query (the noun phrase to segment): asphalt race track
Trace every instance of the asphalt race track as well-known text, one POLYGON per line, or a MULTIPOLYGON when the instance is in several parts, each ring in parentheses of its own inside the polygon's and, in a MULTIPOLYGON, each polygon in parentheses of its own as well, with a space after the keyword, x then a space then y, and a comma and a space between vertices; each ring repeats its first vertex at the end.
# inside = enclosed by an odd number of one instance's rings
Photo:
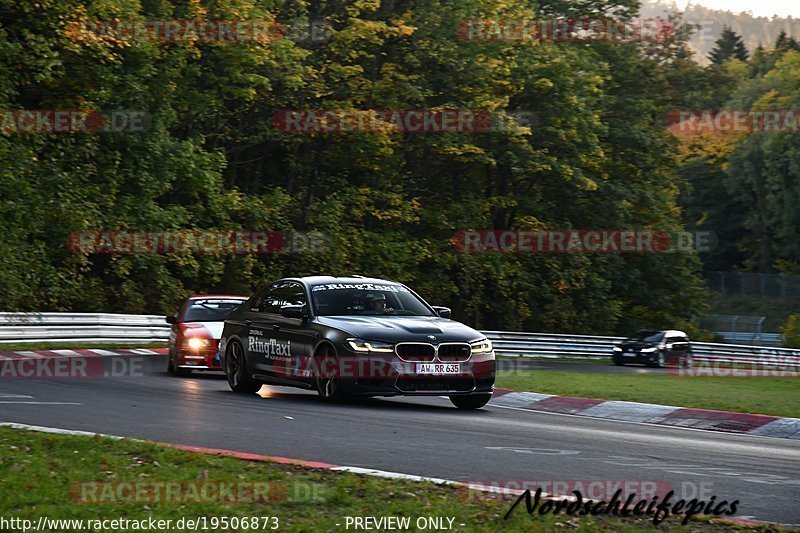
POLYGON ((737 516, 790 524, 800 524, 800 442, 788 439, 748 436, 613 421, 488 406, 480 411, 464 412, 456 410, 447 399, 437 397, 417 399, 373 399, 346 405, 328 405, 308 391, 265 386, 259 395, 243 396, 231 393, 223 376, 208 374, 179 379, 166 374, 165 356, 145 357, 141 375, 76 379, 0 379, 0 421, 91 431, 168 442, 303 459, 463 481, 622 480, 652 481, 671 487, 686 498, 716 496, 718 501, 740 499, 737 516))

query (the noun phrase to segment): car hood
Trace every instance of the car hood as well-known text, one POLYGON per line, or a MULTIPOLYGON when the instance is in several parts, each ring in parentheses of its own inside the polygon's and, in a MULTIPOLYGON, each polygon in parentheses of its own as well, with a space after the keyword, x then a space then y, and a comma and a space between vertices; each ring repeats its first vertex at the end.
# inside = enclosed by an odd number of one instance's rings
POLYGON ((429 343, 450 342, 467 342, 479 340, 486 336, 462 323, 439 317, 359 316, 336 316, 334 317, 317 317, 317 321, 323 325, 341 330, 355 337, 370 340, 395 343, 400 342, 425 342, 429 343))
POLYGON ((638 350, 646 348, 658 347, 658 343, 653 343, 637 341, 628 341, 620 344, 619 346, 624 349, 634 349, 638 350))
POLYGON ((203 322, 190 322, 182 323, 183 332, 184 336, 198 335, 202 337, 207 337, 213 339, 220 339, 223 331, 224 323, 223 321, 205 321, 203 322))

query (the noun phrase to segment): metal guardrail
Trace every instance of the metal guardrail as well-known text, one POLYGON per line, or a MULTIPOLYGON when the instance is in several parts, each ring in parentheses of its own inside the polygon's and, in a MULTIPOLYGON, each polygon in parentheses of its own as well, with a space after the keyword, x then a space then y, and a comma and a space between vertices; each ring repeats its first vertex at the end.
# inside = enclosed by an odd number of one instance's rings
MULTIPOLYGON (((610 359, 613 346, 623 341, 624 337, 609 337, 494 331, 482 331, 492 341, 497 355, 508 356, 561 358, 610 359)), ((691 342, 694 360, 700 362, 711 362, 786 366, 790 365, 795 369, 800 363, 800 350, 759 346, 751 346, 730 344, 691 342)))
POLYGON ((0 346, 5 343, 77 342, 96 343, 106 342, 133 343, 167 342, 171 327, 165 322, 163 315, 145 315, 98 313, 6 313, 0 313, 0 346))
MULTIPOLYGON (((3 343, 80 342, 92 343, 103 342, 136 343, 166 342, 170 332, 170 327, 161 315, 66 313, 0 313, 0 347, 3 343)), ((579 358, 605 360, 610 358, 613 346, 622 341, 624 337, 593 336, 499 331, 482 331, 492 342, 498 355, 507 356, 565 358, 579 358)), ((692 342, 692 348, 695 360, 703 360, 727 363, 754 363, 769 365, 800 365, 800 350, 759 346, 692 342)))
POLYGON ((507 356, 528 356, 562 358, 566 357, 575 358, 589 358, 610 357, 613 346, 622 341, 624 337, 579 336, 574 335, 495 331, 481 331, 492 341, 496 354, 507 356))
POLYGON ((778 333, 757 333, 741 332, 717 331, 715 334, 727 343, 736 344, 754 344, 762 346, 780 346, 783 337, 778 333))

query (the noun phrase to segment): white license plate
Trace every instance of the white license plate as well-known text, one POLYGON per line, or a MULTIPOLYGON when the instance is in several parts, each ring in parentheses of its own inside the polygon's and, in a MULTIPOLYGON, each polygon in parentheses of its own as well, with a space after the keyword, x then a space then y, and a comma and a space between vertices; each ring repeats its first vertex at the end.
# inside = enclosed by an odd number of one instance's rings
POLYGON ((623 353, 623 356, 630 357, 635 357, 639 354, 635 352, 631 352, 629 353, 623 353))
POLYGON ((438 375, 459 374, 460 372, 460 365, 458 364, 421 363, 417 363, 416 366, 416 374, 438 375))

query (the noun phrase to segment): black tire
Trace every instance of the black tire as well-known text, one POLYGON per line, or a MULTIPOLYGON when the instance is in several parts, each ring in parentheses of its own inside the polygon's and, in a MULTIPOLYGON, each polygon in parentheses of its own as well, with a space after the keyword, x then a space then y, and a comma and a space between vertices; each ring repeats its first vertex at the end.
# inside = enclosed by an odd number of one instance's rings
POLYGON ((191 375, 191 370, 178 367, 171 352, 168 356, 168 360, 167 371, 172 375, 179 377, 185 377, 191 375))
POLYGON ((478 409, 484 406, 488 403, 492 396, 491 394, 475 394, 471 395, 452 395, 449 397, 452 403, 459 409, 478 409))
POLYGON ((624 364, 621 360, 615 359, 613 361, 614 365, 619 366, 624 366, 624 364))
POLYGON ((344 391, 344 387, 339 375, 338 362, 334 349, 327 345, 320 348, 315 356, 315 383, 317 392, 321 399, 328 402, 340 402, 349 399, 349 395, 344 391))
POLYGON ((234 341, 228 344, 226 351, 225 362, 225 372, 228 383, 231 389, 236 393, 251 394, 258 392, 262 384, 252 379, 247 372, 246 360, 243 348, 238 342, 234 341))
POLYGON ((662 350, 657 353, 657 358, 655 363, 653 365, 659 368, 663 368, 667 366, 667 361, 665 355, 662 350))

